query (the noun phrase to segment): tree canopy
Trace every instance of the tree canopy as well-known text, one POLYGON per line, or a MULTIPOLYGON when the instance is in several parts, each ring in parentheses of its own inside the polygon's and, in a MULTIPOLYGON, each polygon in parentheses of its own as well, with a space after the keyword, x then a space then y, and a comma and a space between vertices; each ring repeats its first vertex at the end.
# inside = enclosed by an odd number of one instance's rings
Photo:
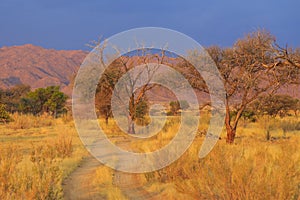
POLYGON ((63 93, 59 91, 59 86, 50 86, 46 88, 39 88, 35 90, 28 93, 25 97, 21 98, 20 106, 20 110, 25 113, 31 113, 35 115, 38 115, 44 113, 48 113, 56 117, 60 114, 64 112, 65 112, 65 106, 67 98, 67 96, 63 93))

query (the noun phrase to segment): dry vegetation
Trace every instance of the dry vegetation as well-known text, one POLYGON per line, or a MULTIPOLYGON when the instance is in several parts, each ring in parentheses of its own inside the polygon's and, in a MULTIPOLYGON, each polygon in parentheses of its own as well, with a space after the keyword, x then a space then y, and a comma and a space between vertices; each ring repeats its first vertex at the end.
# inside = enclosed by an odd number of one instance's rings
POLYGON ((96 173, 93 179, 93 184, 97 186, 101 194, 107 198, 105 199, 126 199, 126 198, 118 187, 114 185, 113 181, 114 171, 111 169, 105 166, 100 166, 102 167, 97 168, 96 173))
MULTIPOLYGON (((149 192, 156 194, 157 199, 236 199, 300 199, 300 130, 299 128, 300 120, 294 117, 287 117, 283 119, 279 118, 273 118, 269 119, 261 118, 256 122, 251 123, 246 121, 240 124, 238 128, 240 134, 233 145, 228 145, 225 140, 226 136, 225 129, 222 134, 222 138, 214 149, 205 159, 198 159, 198 153, 204 137, 199 134, 190 148, 179 160, 167 167, 158 171, 144 174, 144 189, 149 192), (271 139, 267 142, 265 134, 268 130, 271 135, 271 139)), ((163 146, 172 138, 178 127, 178 118, 172 116, 168 121, 162 132, 148 141, 136 140, 130 144, 131 151, 148 152, 163 146)), ((114 172, 103 166, 98 171, 94 181, 101 189, 105 188, 112 192, 120 199, 122 199, 118 190, 111 186, 114 172)), ((110 136, 122 134, 111 120, 110 124, 105 128, 110 136)), ((206 128, 209 117, 204 115, 201 121, 200 126, 199 133, 206 128)), ((107 196, 108 199, 115 199, 116 196, 112 197, 107 196)))
MULTIPOLYGON (((143 178, 143 189, 150 193, 155 193, 158 199, 276 199, 300 199, 300 132, 299 127, 300 121, 297 117, 273 118, 261 118, 256 122, 242 122, 238 128, 239 134, 233 145, 228 145, 225 140, 226 134, 225 129, 222 134, 222 138, 210 154, 205 159, 198 159, 198 152, 204 138, 202 134, 207 127, 209 116, 204 113, 200 122, 199 133, 189 150, 178 160, 166 168, 150 173, 140 174, 143 178), (267 130, 271 136, 269 141, 265 140, 267 130)), ((22 115, 13 115, 14 123, 0 125, 0 199, 63 199, 62 180, 76 168, 82 158, 87 155, 77 135, 73 124, 69 117, 54 119, 48 116, 42 116, 38 117, 22 115)), ((179 125, 179 117, 169 117, 165 126, 160 133, 148 140, 138 140, 129 142, 128 148, 133 151, 142 152, 149 152, 166 145, 173 137, 179 125)), ((126 199, 122 192, 114 183, 115 171, 102 165, 96 171, 92 183, 98 186, 100 193, 108 199, 126 199)), ((100 122, 110 138, 117 142, 128 141, 125 134, 121 133, 112 119, 106 124, 104 120, 100 122)))
POLYGON ((60 119, 53 119, 52 117, 45 115, 38 117, 27 115, 18 115, 16 114, 12 116, 14 121, 5 125, 0 125, 0 137, 1 141, 0 150, 0 199, 62 199, 63 193, 61 185, 63 180, 71 171, 75 169, 82 158, 86 153, 79 140, 73 124, 64 118, 64 120, 60 119))

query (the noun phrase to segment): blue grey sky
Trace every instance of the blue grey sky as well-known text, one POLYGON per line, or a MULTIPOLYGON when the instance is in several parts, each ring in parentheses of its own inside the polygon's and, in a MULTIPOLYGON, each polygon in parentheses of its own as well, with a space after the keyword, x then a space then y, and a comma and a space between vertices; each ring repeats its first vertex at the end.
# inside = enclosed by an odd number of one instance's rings
POLYGON ((133 28, 149 26, 155 26, 173 29, 186 34, 205 46, 213 45, 230 46, 239 38, 243 37, 246 33, 257 30, 259 28, 264 28, 271 32, 277 39, 280 44, 288 44, 289 46, 296 47, 300 46, 300 0, 249 0, 245 1, 241 0, 208 0, 204 1, 198 0, 187 0, 183 1, 175 0, 153 0, 149 1, 141 0, 53 0, 46 1, 42 0, 0 0, 0 47, 5 46, 20 45, 29 43, 47 48, 62 49, 87 49, 86 45, 89 41, 96 40, 99 36, 108 37, 119 32, 133 28))

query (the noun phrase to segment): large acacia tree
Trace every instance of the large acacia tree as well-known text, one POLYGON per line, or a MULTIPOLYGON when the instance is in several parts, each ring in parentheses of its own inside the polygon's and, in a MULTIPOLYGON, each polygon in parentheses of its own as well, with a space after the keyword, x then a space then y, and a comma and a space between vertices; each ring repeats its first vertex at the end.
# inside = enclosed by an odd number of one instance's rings
MULTIPOLYGON (((238 125, 243 113, 249 105, 263 95, 275 93, 280 87, 283 87, 299 77, 299 70, 291 63, 295 61, 288 62, 286 59, 284 62, 282 55, 283 49, 276 45, 275 37, 268 32, 260 30, 246 35, 243 39, 239 39, 231 48, 222 48, 215 46, 207 48, 207 50, 216 64, 220 72, 223 79, 226 92, 226 102, 225 100, 226 112, 225 123, 227 134, 227 143, 233 143, 235 138, 238 125), (235 116, 231 114, 235 112, 235 116)), ((199 84, 194 84, 197 88, 197 89, 208 92, 202 81, 198 81, 199 84)))

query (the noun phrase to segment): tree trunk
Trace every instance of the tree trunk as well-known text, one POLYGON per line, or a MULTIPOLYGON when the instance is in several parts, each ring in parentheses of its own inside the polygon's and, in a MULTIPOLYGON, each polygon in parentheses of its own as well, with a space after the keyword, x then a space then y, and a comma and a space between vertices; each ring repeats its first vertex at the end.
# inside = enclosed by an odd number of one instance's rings
POLYGON ((267 129, 266 136, 267 141, 269 141, 271 138, 270 131, 268 130, 267 129))
POLYGON ((135 129, 134 125, 135 115, 136 110, 135 105, 135 101, 134 94, 133 92, 130 98, 129 106, 128 121, 128 133, 131 134, 135 134, 135 129))
POLYGON ((106 125, 108 125, 108 121, 109 117, 107 114, 105 117, 105 121, 106 125))
POLYGON ((229 106, 227 101, 226 110, 225 122, 227 134, 226 142, 229 144, 232 144, 234 141, 236 134, 237 127, 240 119, 245 108, 245 105, 241 106, 237 113, 235 118, 233 122, 231 124, 231 118, 229 106))
POLYGON ((131 116, 128 116, 128 133, 131 134, 135 134, 135 130, 134 121, 131 116))
POLYGON ((236 134, 236 131, 239 117, 238 119, 237 117, 233 124, 232 126, 231 122, 231 118, 229 110, 229 108, 226 113, 225 119, 225 123, 227 135, 226 142, 229 144, 233 144, 236 134))
POLYGON ((226 141, 228 144, 232 144, 234 142, 236 131, 236 126, 234 129, 231 125, 231 118, 229 105, 227 100, 226 105, 226 110, 225 123, 227 135, 226 141))
POLYGON ((229 130, 226 125, 227 135, 226 142, 229 144, 233 144, 236 134, 236 128, 231 128, 231 126, 229 130))

